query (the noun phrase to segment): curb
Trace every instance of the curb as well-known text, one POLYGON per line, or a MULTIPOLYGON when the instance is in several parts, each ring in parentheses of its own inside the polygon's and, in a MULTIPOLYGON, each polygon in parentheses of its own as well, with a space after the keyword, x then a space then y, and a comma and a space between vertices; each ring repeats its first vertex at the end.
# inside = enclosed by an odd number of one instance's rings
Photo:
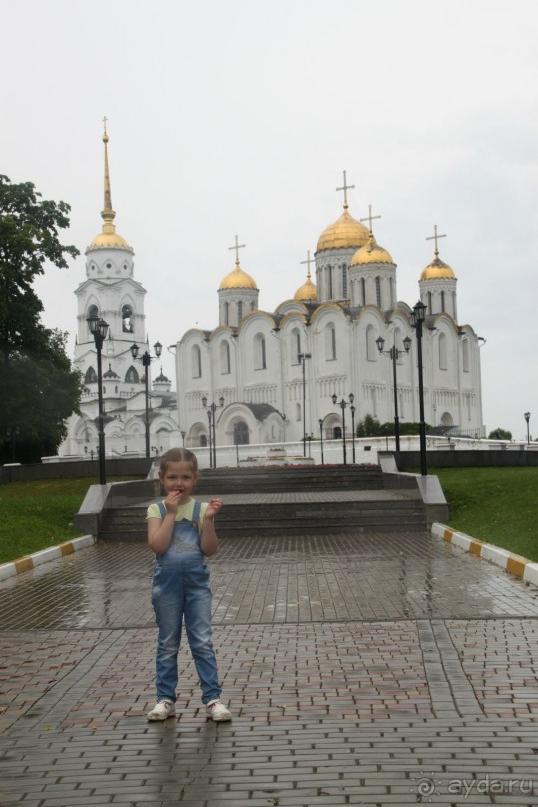
POLYGON ((502 548, 473 538, 461 532, 455 530, 441 523, 433 522, 431 529, 432 534, 443 539, 447 542, 454 544, 465 551, 489 561, 500 567, 506 571, 520 578, 526 582, 538 585, 538 563, 533 562, 522 556, 514 554, 502 548))
POLYGON ((95 537, 92 535, 87 535, 70 540, 59 545, 50 547, 32 554, 24 556, 11 562, 5 563, 0 565, 0 581, 19 574, 33 569, 38 566, 43 564, 73 553, 81 549, 91 546, 95 543, 95 537))

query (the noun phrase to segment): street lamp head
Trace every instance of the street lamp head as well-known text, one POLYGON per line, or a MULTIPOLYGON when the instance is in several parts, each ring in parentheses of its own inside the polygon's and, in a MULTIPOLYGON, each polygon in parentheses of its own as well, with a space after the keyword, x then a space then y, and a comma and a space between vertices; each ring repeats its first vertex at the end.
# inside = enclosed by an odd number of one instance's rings
POLYGON ((208 400, 206 395, 202 396, 201 400, 203 408, 206 408, 207 406, 207 402, 208 400))
POLYGON ((219 401, 219 406, 222 407, 224 406, 225 402, 225 398, 224 396, 220 396, 219 401))
POLYGON ((407 353, 409 352, 411 344, 411 340, 409 336, 406 336, 403 341, 403 345, 406 352, 407 353))
POLYGON ((157 341, 154 345, 155 356, 160 357, 162 352, 162 345, 161 343, 157 341))
POLYGON ((321 418, 319 419, 318 420, 318 421, 320 429, 322 428, 323 423, 323 419, 321 418))
POLYGON ((102 340, 106 339, 108 331, 109 325, 104 319, 99 319, 98 324, 98 332, 102 340))
POLYGON ((139 346, 135 343, 133 343, 130 348, 133 359, 137 359, 139 352, 139 346))
POLYGON ((527 423, 529 423, 531 414, 530 412, 525 412, 524 415, 524 417, 527 423))
POLYGON ((94 335, 98 332, 100 317, 96 314, 88 316, 87 321, 89 328, 91 334, 94 335))
POLYGON ((350 407, 350 411, 352 412, 353 416, 356 410, 355 406, 353 404, 350 407))
POLYGON ((417 324, 418 322, 422 322, 425 320, 426 306, 420 299, 413 308, 413 324, 417 324))
POLYGON ((353 404, 354 400, 354 394, 352 393, 350 393, 348 397, 351 404, 353 404))
POLYGON ((385 339, 381 336, 380 336, 376 339, 376 343, 379 351, 381 354, 383 351, 385 339))
POLYGON ((337 400, 337 396, 336 393, 331 396, 331 397, 333 404, 336 404, 337 400))

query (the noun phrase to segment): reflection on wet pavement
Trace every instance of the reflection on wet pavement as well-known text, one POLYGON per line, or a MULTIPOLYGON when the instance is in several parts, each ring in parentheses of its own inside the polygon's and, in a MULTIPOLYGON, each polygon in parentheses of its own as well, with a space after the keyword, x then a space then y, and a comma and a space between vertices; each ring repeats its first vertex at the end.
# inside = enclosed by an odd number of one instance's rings
MULTIPOLYGON (((481 559, 467 554, 427 533, 398 533, 359 535, 256 537, 222 540, 219 553, 210 560, 215 624, 255 624, 374 619, 454 618, 538 615, 538 590, 481 559)), ((148 627, 154 624, 150 595, 153 556, 143 543, 103 543, 0 583, 0 610, 3 629, 34 628, 60 629, 71 628, 148 627)))

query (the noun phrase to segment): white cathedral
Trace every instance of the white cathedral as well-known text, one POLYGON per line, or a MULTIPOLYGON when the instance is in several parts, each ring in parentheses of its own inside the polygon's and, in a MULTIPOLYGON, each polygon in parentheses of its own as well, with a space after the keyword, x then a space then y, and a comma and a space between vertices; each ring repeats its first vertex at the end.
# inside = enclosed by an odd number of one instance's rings
MULTIPOLYGON (((235 266, 221 281, 218 291, 219 324, 211 330, 189 329, 176 345, 177 393, 171 393, 171 383, 162 373, 154 380, 151 391, 150 444, 156 454, 174 445, 204 446, 209 443, 207 407, 215 404, 216 445, 302 441, 304 432, 318 437, 320 419, 325 440, 342 435, 341 408, 331 400, 334 393, 340 400, 354 394, 355 422, 369 414, 382 422, 394 419, 393 363, 379 352, 376 341, 381 335, 385 348, 396 347, 400 352, 397 363, 397 391, 400 422, 419 421, 416 341, 410 305, 398 300, 396 264, 388 251, 376 242, 372 229, 373 216, 358 221, 349 214, 345 172, 343 214, 320 233, 313 262, 309 255, 306 281, 271 313, 260 309, 258 283, 240 266, 237 236, 235 266), (409 354, 402 349, 407 336, 412 340, 409 354), (310 263, 315 263, 316 284, 311 280, 310 263)), ((105 130, 105 198, 102 230, 86 250, 86 279, 78 288, 78 332, 74 363, 86 381, 80 415, 71 416, 68 435, 61 447, 61 455, 85 456, 97 446, 97 384, 95 347, 86 320, 96 313, 111 325, 103 352, 106 456, 144 454, 144 381, 130 350, 133 341, 145 347, 144 288, 133 278, 133 249, 115 231, 108 164, 108 136, 105 130)), ((477 436, 483 435, 479 338, 470 325, 458 325, 456 279, 453 269, 439 257, 437 227, 434 256, 419 277, 419 296, 426 308, 423 347, 425 420, 432 426, 442 426, 477 436)), ((346 433, 351 434, 350 416, 346 417, 346 433)))

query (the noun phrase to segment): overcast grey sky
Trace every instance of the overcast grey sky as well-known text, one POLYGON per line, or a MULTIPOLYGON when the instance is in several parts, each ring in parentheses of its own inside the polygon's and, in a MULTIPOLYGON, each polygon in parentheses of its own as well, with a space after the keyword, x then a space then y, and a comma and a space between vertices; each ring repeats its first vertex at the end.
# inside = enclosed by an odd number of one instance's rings
MULTIPOLYGON (((538 384, 536 356, 538 133, 538 4, 533 0, 374 0, 306 0, 173 2, 169 0, 46 0, 2 0, 0 171, 15 181, 32 180, 45 197, 72 204, 71 230, 63 239, 83 250, 102 226, 102 117, 109 117, 111 179, 117 229, 135 249, 135 277, 147 288, 146 311, 150 342, 174 343, 190 326, 215 327, 218 315, 216 288, 233 265, 234 233, 246 244, 240 263, 258 281, 261 308, 272 310, 303 282, 306 249, 314 250, 320 231, 341 213, 341 169, 356 186, 350 193, 350 213, 365 217, 369 202, 383 217, 375 226, 377 240, 390 251, 398 265, 398 297, 412 305, 418 298, 418 276, 433 254, 429 236, 435 223, 449 236, 440 242, 441 257, 457 272, 460 323, 469 323, 488 341, 482 349, 484 419, 488 430, 500 425, 511 429, 517 439, 525 436, 524 410, 532 411, 531 431, 538 434, 538 384)), ((66 272, 51 268, 37 286, 45 305, 44 322, 75 334, 75 288, 85 277, 83 254, 66 272)), ((164 371, 173 375, 172 356, 166 356, 164 371)))

